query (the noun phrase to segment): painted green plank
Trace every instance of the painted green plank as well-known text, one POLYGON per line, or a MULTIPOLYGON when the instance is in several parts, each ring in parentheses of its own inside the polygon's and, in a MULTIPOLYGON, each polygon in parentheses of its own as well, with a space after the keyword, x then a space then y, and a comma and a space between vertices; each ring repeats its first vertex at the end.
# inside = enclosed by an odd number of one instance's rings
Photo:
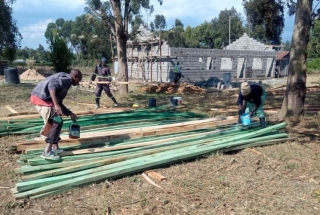
MULTIPOLYGON (((131 162, 135 163, 139 163, 139 158, 129 160, 113 164, 100 167, 88 170, 86 170, 57 177, 46 178, 44 179, 36 180, 29 182, 21 182, 17 183, 17 188, 19 191, 31 189, 49 184, 60 182, 72 178, 80 177, 87 174, 91 174, 95 172, 98 172, 103 171, 107 169, 112 169, 121 167, 121 166, 130 164, 131 162)), ((272 136, 266 136, 259 138, 255 138, 250 140, 240 141, 233 143, 233 145, 240 142, 242 143, 246 141, 247 142, 255 142, 268 139, 275 138, 280 138, 288 136, 285 134, 278 134, 271 137, 272 136)), ((193 150, 197 150, 204 147, 205 148, 208 146, 209 148, 214 146, 208 144, 207 145, 201 144, 200 145, 192 146, 191 148, 192 148, 190 153, 193 153, 192 149, 193 150)), ((166 155, 172 154, 173 156, 178 155, 177 150, 173 150, 169 151, 166 151, 165 154, 166 155)), ((215 146, 217 145, 222 148, 226 147, 222 144, 217 144, 223 142, 227 143, 228 141, 223 140, 225 141, 213 141, 213 143, 217 142, 215 146)), ((234 137, 233 140, 237 140, 239 138, 234 137)), ((181 149, 186 149, 190 148, 191 147, 184 147, 184 148, 181 149)), ((251 136, 253 135, 252 133, 251 136)), ((159 153, 162 154, 164 153, 159 153)))
MULTIPOLYGON (((15 197, 19 199, 29 196, 32 196, 53 191, 59 189, 64 189, 88 183, 107 178, 114 177, 118 177, 126 174, 138 172, 147 168, 153 167, 192 158, 218 150, 228 147, 236 146, 241 143, 242 144, 250 138, 267 133, 271 130, 278 129, 285 127, 287 125, 284 123, 280 123, 280 124, 268 127, 248 134, 242 135, 237 136, 232 138, 220 141, 216 141, 216 145, 203 145, 197 146, 185 147, 181 149, 171 150, 170 153, 166 152, 163 152, 152 155, 146 156, 140 158, 129 160, 130 161, 136 161, 131 164, 122 166, 117 168, 110 168, 115 164, 107 165, 108 170, 102 171, 97 171, 97 169, 101 170, 101 167, 93 169, 91 174, 71 179, 45 186, 21 193, 16 194, 15 197)), ((127 163, 128 161, 116 163, 116 165, 127 163)))
MULTIPOLYGON (((28 162, 31 165, 44 165, 62 162, 63 161, 70 161, 80 159, 84 159, 98 157, 115 155, 124 153, 125 148, 121 150, 117 150, 113 151, 96 153, 90 154, 77 155, 62 157, 63 158, 59 161, 55 161, 42 159, 39 158, 38 160, 37 158, 33 159, 29 159, 28 162)), ((220 133, 218 132, 215 134, 210 135, 208 138, 220 135, 220 137, 216 137, 219 138, 224 138, 231 135, 235 135, 232 130, 228 131, 223 131, 225 134, 221 136, 221 132, 220 133)), ((154 145, 154 147, 162 147, 163 145, 170 144, 178 144, 182 142, 176 141, 174 143, 172 142, 165 143, 157 145, 154 145)), ((139 147, 135 149, 128 149, 127 153, 128 152, 142 149, 142 147, 139 147)), ((189 139, 187 140, 183 140, 186 141, 190 141, 189 139)), ((202 138, 204 137, 199 137, 202 138)))

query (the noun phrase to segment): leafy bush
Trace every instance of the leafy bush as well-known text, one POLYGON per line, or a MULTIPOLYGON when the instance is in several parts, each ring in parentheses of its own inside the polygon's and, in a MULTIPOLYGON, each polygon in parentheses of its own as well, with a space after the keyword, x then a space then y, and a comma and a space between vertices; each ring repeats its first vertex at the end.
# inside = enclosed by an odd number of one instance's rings
POLYGON ((56 72, 69 72, 73 57, 73 55, 69 48, 68 47, 66 42, 61 38, 57 35, 50 41, 50 42, 49 46, 51 50, 51 52, 49 55, 51 59, 53 67, 56 72))
POLYGON ((317 59, 314 59, 310 61, 307 62, 307 72, 310 73, 311 73, 315 71, 320 71, 320 58, 315 58, 317 59))

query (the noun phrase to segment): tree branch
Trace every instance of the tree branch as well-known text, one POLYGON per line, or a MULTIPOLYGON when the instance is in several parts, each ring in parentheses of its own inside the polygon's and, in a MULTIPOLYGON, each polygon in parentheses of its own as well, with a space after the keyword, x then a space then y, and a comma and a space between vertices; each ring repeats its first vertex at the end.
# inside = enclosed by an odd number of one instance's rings
POLYGON ((128 33, 128 29, 129 19, 130 10, 129 3, 131 1, 125 0, 124 16, 124 21, 123 26, 124 24, 124 30, 126 34, 128 33))
MULTIPOLYGON (((121 28, 123 29, 123 25, 121 21, 120 23, 118 20, 119 17, 115 17, 117 16, 113 13, 113 16, 112 16, 114 20, 120 27, 121 28)), ((114 0, 110 0, 113 10, 114 11, 116 7, 115 2, 114 0)), ((121 8, 119 4, 120 9, 119 7, 120 12, 119 15, 121 19, 121 8)))

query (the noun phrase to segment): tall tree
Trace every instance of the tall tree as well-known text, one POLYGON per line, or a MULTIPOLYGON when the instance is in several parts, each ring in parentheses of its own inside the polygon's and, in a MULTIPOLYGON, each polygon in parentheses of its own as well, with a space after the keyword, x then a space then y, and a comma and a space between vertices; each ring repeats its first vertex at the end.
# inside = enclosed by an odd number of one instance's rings
POLYGON ((285 1, 289 1, 293 0, 286 0, 284 1, 280 0, 243 0, 244 9, 247 17, 247 22, 249 26, 249 31, 250 36, 262 42, 269 44, 274 44, 279 45, 281 42, 281 36, 284 26, 284 13, 285 1))
POLYGON ((161 15, 155 15, 155 18, 153 23, 154 23, 156 29, 160 31, 165 29, 167 25, 166 23, 166 19, 165 16, 161 15))
POLYGON ((48 23, 47 26, 46 30, 44 35, 47 40, 48 41, 52 41, 54 37, 58 32, 58 28, 56 24, 57 23, 50 22, 52 23, 48 23))
POLYGON ((12 9, 11 5, 16 1, 14 0, 1 0, 0 3, 0 57, 2 56, 3 57, 10 60, 14 60, 16 51, 20 46, 20 44, 22 37, 16 25, 16 21, 13 19, 12 14, 12 9))
POLYGON ((310 41, 308 47, 308 58, 319 58, 320 56, 320 20, 316 20, 313 25, 310 35, 310 41))
POLYGON ((286 92, 285 97, 283 101, 282 107, 279 115, 281 119, 286 119, 292 122, 297 117, 301 116, 304 112, 304 106, 306 94, 306 72, 307 50, 309 40, 309 36, 312 22, 312 8, 313 0, 297 0, 297 3, 293 6, 295 6, 295 17, 294 28, 291 43, 290 53, 289 74, 287 82, 286 92))
POLYGON ((175 24, 172 29, 168 30, 169 31, 164 32, 163 36, 164 40, 168 41, 169 46, 174 47, 186 47, 183 27, 184 27, 183 23, 179 19, 175 19, 175 24))
POLYGON ((49 45, 50 51, 51 49, 50 57, 51 61, 56 72, 69 72, 72 61, 73 55, 69 48, 68 47, 65 40, 61 38, 57 35, 55 35, 49 45))
POLYGON ((224 9, 226 10, 220 11, 218 18, 215 23, 213 20, 212 23, 215 33, 214 38, 221 38, 222 42, 222 44, 219 44, 217 40, 215 44, 215 48, 216 48, 225 47, 223 46, 229 45, 229 20, 230 22, 230 43, 234 41, 240 37, 243 33, 243 28, 241 18, 241 14, 237 12, 237 11, 233 6, 230 10, 224 9))
MULTIPOLYGON (((129 32, 129 25, 134 16, 139 15, 142 8, 152 11, 153 7, 150 5, 149 0, 110 0, 106 1, 96 0, 86 0, 87 7, 85 9, 87 13, 95 16, 110 26, 112 34, 116 37, 117 50, 117 54, 119 61, 119 80, 124 81, 128 81, 127 53, 127 46, 126 48, 127 41, 131 36, 129 32)), ((128 85, 120 85, 119 90, 120 93, 128 93, 128 85)), ((162 0, 158 0, 159 3, 162 4, 162 0)))
POLYGON ((291 43, 291 42, 287 40, 284 44, 284 50, 286 51, 290 51, 291 43))

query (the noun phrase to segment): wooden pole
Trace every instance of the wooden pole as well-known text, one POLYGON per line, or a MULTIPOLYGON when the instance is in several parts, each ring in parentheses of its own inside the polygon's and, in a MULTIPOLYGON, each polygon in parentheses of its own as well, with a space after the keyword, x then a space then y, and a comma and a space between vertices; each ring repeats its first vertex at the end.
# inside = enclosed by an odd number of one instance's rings
POLYGON ((110 33, 110 45, 112 57, 113 67, 114 65, 114 55, 113 48, 112 37, 110 33))
POLYGON ((161 57, 162 56, 161 49, 161 44, 162 46, 161 37, 161 30, 160 28, 159 42, 159 48, 160 56, 159 60, 160 66, 160 83, 162 83, 162 72, 161 57))
POLYGON ((132 77, 133 63, 133 49, 134 45, 132 40, 131 53, 131 77, 132 77))
POLYGON ((153 60, 153 55, 152 51, 153 45, 153 40, 151 43, 151 78, 150 79, 152 83, 152 74, 153 60))

